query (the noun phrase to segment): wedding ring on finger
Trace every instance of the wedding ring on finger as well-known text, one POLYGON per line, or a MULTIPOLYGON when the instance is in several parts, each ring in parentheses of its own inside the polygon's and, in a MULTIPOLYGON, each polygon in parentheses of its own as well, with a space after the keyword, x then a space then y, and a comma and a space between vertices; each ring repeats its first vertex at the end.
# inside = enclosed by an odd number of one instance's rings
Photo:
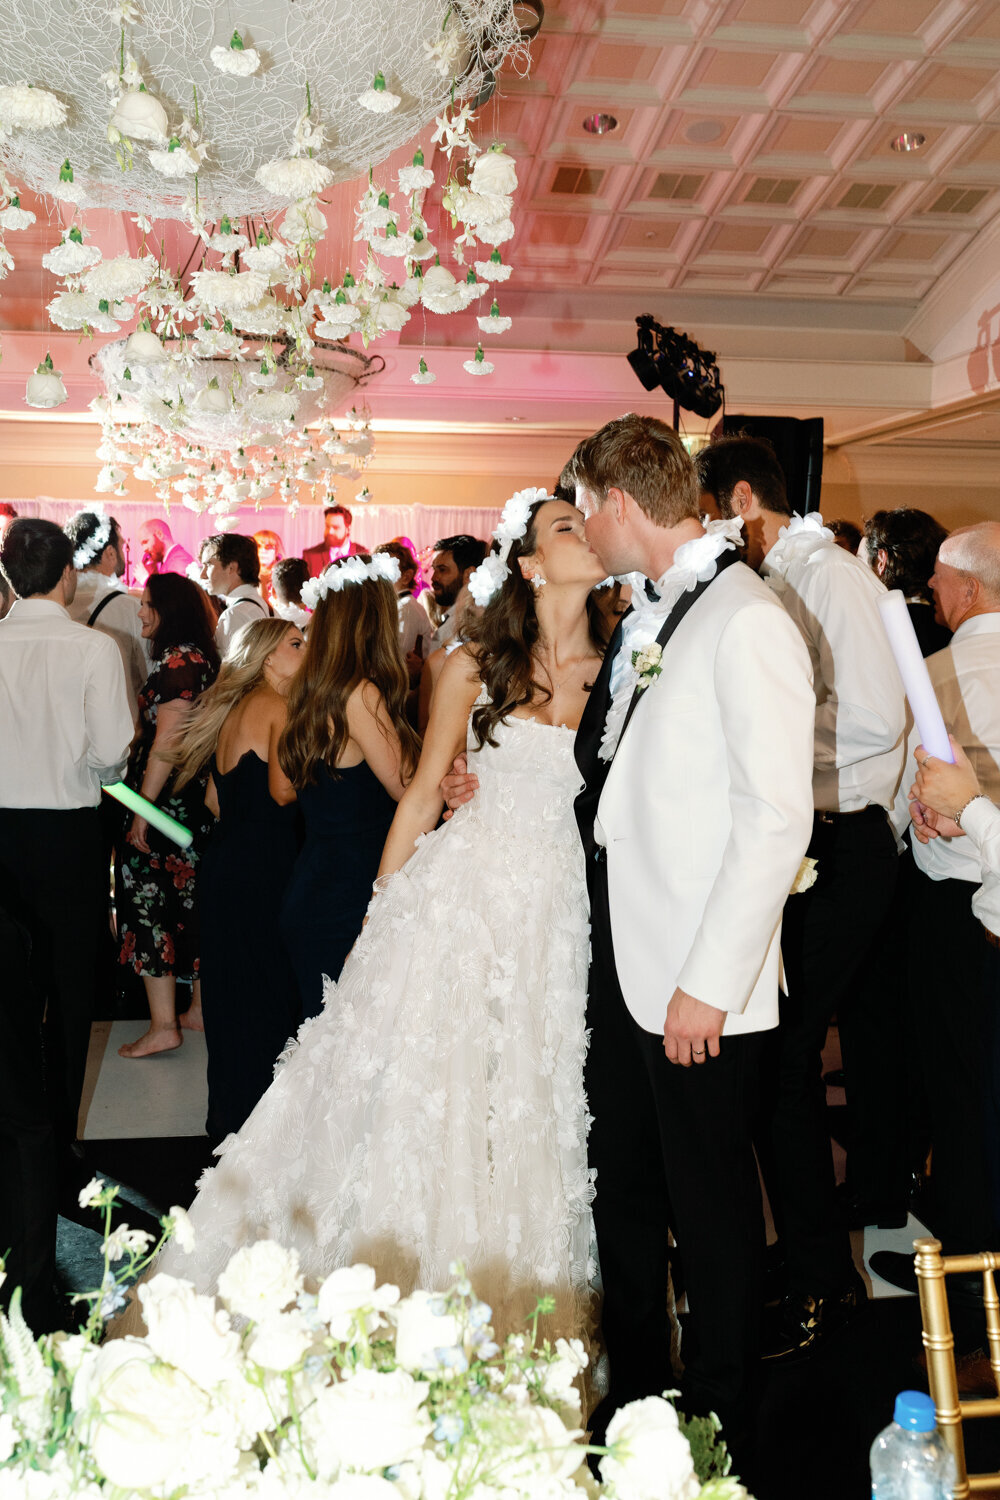
POLYGON ((706 1054, 706 1049, 701 1049, 701 1050, 692 1048, 692 1055, 695 1057, 704 1057, 706 1054))

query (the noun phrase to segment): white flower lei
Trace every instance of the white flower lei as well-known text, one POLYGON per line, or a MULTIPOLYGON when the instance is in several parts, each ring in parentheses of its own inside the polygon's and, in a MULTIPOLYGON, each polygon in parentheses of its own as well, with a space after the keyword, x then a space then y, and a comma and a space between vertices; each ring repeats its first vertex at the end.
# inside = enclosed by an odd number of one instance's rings
POLYGON ((341 592, 347 585, 382 579, 394 583, 399 579, 400 571, 398 560, 388 554, 378 553, 367 563, 358 555, 350 556, 332 564, 318 577, 307 580, 301 591, 302 604, 312 611, 330 593, 341 592))
POLYGON ((502 585, 511 570, 507 561, 514 541, 523 537, 527 531, 532 506, 541 501, 552 498, 545 488, 535 487, 516 492, 505 504, 499 524, 493 533, 493 540, 500 544, 497 552, 488 554, 484 561, 470 576, 468 586, 470 594, 477 606, 484 607, 502 585))
POLYGON ((647 653, 672 609, 682 595, 715 575, 719 555, 741 544, 743 527, 741 518, 709 522, 703 536, 694 538, 678 548, 672 565, 653 586, 658 598, 650 601, 646 596, 643 577, 632 574, 634 623, 620 649, 630 651, 631 659, 616 688, 608 712, 598 756, 608 762, 614 757, 634 693, 644 691, 650 684, 649 671, 655 666, 654 675, 659 675, 659 656, 653 664, 647 653))
POLYGON ((763 568, 766 575, 776 574, 781 576, 793 555, 805 556, 821 547, 824 543, 834 540, 833 532, 824 526, 822 515, 817 512, 812 512, 804 516, 794 513, 787 524, 780 529, 777 541, 765 557, 763 568))
POLYGON ((92 514, 99 518, 99 524, 95 532, 75 550, 73 557, 73 567, 78 570, 83 569, 99 557, 111 539, 111 519, 100 502, 96 502, 75 515, 74 520, 85 515, 92 514))

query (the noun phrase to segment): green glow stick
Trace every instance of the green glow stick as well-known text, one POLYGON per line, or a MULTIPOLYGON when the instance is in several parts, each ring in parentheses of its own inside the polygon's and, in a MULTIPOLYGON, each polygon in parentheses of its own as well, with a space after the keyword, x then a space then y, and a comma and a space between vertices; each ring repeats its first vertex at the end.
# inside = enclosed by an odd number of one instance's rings
POLYGON ((152 802, 119 781, 115 783, 103 785, 103 791, 118 801, 131 811, 143 818, 153 827, 182 848, 188 848, 193 841, 193 834, 179 822, 164 812, 152 802))

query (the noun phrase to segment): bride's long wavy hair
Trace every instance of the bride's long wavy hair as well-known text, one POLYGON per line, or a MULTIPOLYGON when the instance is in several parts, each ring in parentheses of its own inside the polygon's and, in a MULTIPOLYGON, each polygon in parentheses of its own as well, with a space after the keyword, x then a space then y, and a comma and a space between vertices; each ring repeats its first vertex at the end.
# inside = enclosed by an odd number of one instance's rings
MULTIPOLYGON (((507 560, 509 573, 480 616, 468 628, 467 639, 489 700, 472 711, 472 728, 479 748, 496 745, 495 729, 518 708, 551 700, 552 691, 536 680, 536 650, 541 632, 535 607, 535 590, 521 573, 519 558, 532 556, 537 546, 536 520, 540 508, 551 501, 551 496, 531 506, 526 535, 513 543, 507 560)), ((603 618, 591 595, 586 603, 591 640, 599 654, 603 655, 608 640, 603 618)), ((495 540, 490 551, 497 553, 500 546, 495 540)))

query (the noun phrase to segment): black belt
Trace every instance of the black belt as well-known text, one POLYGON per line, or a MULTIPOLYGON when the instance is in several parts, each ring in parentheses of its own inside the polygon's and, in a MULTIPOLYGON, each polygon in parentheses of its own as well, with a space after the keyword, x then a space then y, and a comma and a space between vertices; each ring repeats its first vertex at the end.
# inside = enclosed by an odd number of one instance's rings
POLYGON ((865 808, 842 812, 816 809, 814 813, 814 821, 827 825, 835 825, 845 820, 853 820, 865 817, 883 819, 887 817, 886 810, 879 804, 869 804, 865 808))

